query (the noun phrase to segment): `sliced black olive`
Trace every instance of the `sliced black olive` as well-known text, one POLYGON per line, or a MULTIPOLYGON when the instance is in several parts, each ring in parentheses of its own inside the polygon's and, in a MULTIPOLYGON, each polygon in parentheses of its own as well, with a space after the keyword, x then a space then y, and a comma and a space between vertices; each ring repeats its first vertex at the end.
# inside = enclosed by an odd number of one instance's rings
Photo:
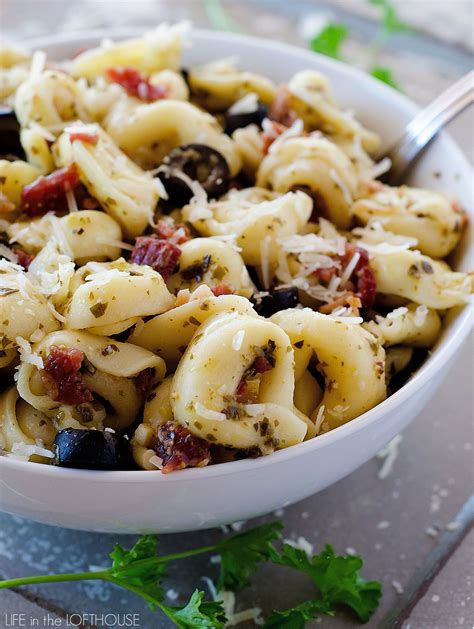
POLYGON ((169 203, 175 207, 181 207, 190 201, 193 193, 189 186, 178 176, 172 171, 182 172, 191 179, 197 181, 205 190, 209 198, 217 198, 224 194, 229 189, 230 173, 227 162, 220 152, 206 145, 200 144, 188 144, 176 148, 163 160, 163 164, 169 168, 170 172, 160 172, 158 176, 164 185, 169 196, 169 203))
POLYGON ((9 107, 0 104, 0 158, 12 160, 13 159, 24 159, 25 154, 20 142, 20 126, 14 111, 9 107))
POLYGON ((299 303, 298 288, 291 286, 275 287, 270 293, 257 293, 252 299, 256 312, 263 317, 270 317, 277 312, 283 310, 296 307, 299 303))
POLYGON ((185 68, 181 68, 181 73, 183 77, 184 80, 190 89, 190 87, 189 77, 190 71, 189 70, 185 68))
POLYGON ((57 433, 54 443, 54 458, 52 463, 58 466, 83 469, 106 470, 126 470, 135 467, 131 453, 129 441, 119 434, 107 431, 103 432, 96 430, 80 430, 68 428, 57 433))
POLYGON ((257 107, 255 110, 248 112, 233 112, 230 110, 225 113, 225 124, 224 128, 226 133, 230 135, 237 129, 240 128, 245 127, 251 124, 255 124, 261 128, 262 122, 268 115, 268 108, 259 102, 257 107))

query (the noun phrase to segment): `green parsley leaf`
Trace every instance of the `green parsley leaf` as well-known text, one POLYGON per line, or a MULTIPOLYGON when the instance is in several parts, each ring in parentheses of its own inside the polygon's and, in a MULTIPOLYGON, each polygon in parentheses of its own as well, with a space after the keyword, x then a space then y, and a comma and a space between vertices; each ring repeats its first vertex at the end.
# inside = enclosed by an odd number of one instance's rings
POLYGON ((211 602, 203 600, 204 592, 195 590, 186 606, 182 607, 177 607, 162 605, 160 607, 173 622, 181 629, 198 629, 202 628, 223 629, 227 620, 221 602, 211 602))
POLYGON ((369 0, 370 3, 381 8, 382 12, 382 36, 385 40, 391 35, 402 32, 410 32, 413 30, 411 26, 399 18, 394 6, 390 2, 390 0, 369 0))
POLYGON ((342 45, 349 33, 348 27, 342 24, 334 23, 330 23, 323 28, 320 33, 311 40, 309 44, 310 49, 318 53, 337 59, 341 59, 341 55, 340 50, 342 45))
POLYGON ((397 90, 401 91, 399 86, 395 80, 390 69, 385 67, 377 66, 371 68, 369 72, 372 76, 385 83, 391 87, 397 90))
POLYGON ((140 537, 134 546, 129 550, 125 550, 117 543, 110 555, 112 563, 108 580, 137 593, 144 597, 153 611, 164 598, 161 582, 165 575, 166 563, 157 561, 157 535, 145 535, 140 537))
POLYGON ((284 565, 304 573, 310 577, 319 589, 322 600, 328 604, 330 609, 343 605, 351 608, 362 622, 367 622, 378 606, 382 594, 380 582, 366 581, 359 576, 359 572, 363 565, 362 559, 357 556, 337 556, 331 546, 327 545, 321 553, 309 559, 304 551, 285 544, 281 553, 275 551, 272 555, 272 561, 277 564, 284 565))
POLYGON ((217 585, 218 591, 224 590, 239 591, 250 584, 249 576, 255 571, 258 564, 269 560, 275 550, 271 542, 280 538, 280 531, 283 527, 279 521, 259 526, 226 539, 219 543, 216 550, 221 555, 221 570, 217 585))
POLYGON ((235 32, 243 32, 237 21, 232 18, 224 8, 219 0, 204 0, 204 7, 213 28, 219 30, 235 32))
POLYGON ((305 622, 313 619, 319 614, 334 615, 330 606, 325 600, 315 600, 307 601, 287 611, 276 611, 265 621, 264 629, 303 629, 305 626, 305 622))

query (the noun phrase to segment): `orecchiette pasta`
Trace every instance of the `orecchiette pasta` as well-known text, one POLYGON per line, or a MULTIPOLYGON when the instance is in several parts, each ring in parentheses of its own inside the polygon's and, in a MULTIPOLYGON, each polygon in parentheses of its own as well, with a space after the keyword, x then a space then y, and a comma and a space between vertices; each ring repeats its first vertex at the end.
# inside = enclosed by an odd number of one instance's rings
POLYGON ((0 101, 6 102, 12 98, 19 85, 28 78, 30 71, 30 57, 22 51, 2 45, 0 45, 0 101))
POLYGON ((2 195, 16 206, 20 206, 21 194, 24 187, 32 182, 41 175, 41 171, 34 166, 25 161, 19 160, 14 161, 0 160, 0 195, 2 195))
POLYGON ((225 242, 210 238, 195 238, 182 245, 178 272, 170 279, 169 284, 170 288, 193 290, 203 282, 210 287, 214 287, 225 284, 230 286, 236 294, 250 297, 253 292, 253 286, 241 255, 225 242))
POLYGON ((279 192, 286 192, 300 186, 305 186, 318 196, 320 213, 341 228, 348 228, 351 216, 351 208, 358 184, 356 172, 348 157, 333 143, 322 137, 311 136, 290 138, 283 142, 274 142, 267 155, 261 163, 257 173, 257 185, 279 192))
POLYGON ((276 240, 281 237, 295 234, 300 231, 309 219, 312 211, 312 203, 310 197, 302 192, 290 192, 282 196, 270 193, 265 189, 253 189, 232 192, 223 200, 209 203, 204 209, 200 205, 183 207, 183 218, 191 223, 201 234, 219 236, 235 236, 237 244, 242 250, 242 257, 247 264, 254 265, 262 264, 263 252, 267 251, 268 264, 275 262, 277 257, 276 240))
POLYGON ((77 140, 71 141, 69 133, 62 133, 53 150, 57 163, 62 166, 72 163, 76 164, 82 181, 91 194, 100 202, 104 210, 120 224, 125 234, 135 236, 142 233, 151 219, 159 196, 155 180, 127 158, 106 133, 97 126, 98 141, 95 145, 77 140))
POLYGON ((308 126, 310 130, 319 129, 332 135, 351 137, 349 138, 360 137, 365 150, 374 151, 379 147, 379 137, 375 133, 364 128, 354 117, 351 113, 342 111, 338 106, 335 100, 327 77, 317 71, 305 70, 295 74, 289 82, 287 88, 291 96, 292 107, 308 126))
POLYGON ((3 350, 18 344, 17 339, 31 340, 32 336, 39 331, 43 333, 49 333, 59 328, 59 324, 45 298, 20 267, 0 260, 0 340, 3 350))
POLYGON ((289 338, 280 327, 262 319, 239 313, 223 313, 212 317, 198 329, 179 364, 173 379, 170 397, 174 417, 194 434, 220 445, 244 449, 257 448, 265 452, 297 443, 304 439, 307 429, 306 424, 293 411, 294 379, 292 369, 293 354, 289 338), (235 391, 258 355, 258 351, 271 351, 274 367, 267 373, 263 373, 254 399, 247 403, 236 403, 235 391))
POLYGON ((387 186, 373 186, 376 190, 357 200, 352 209, 353 215, 365 225, 373 220, 379 221, 385 229, 394 233, 416 238, 418 247, 422 253, 434 257, 445 257, 452 251, 457 244, 461 235, 464 216, 447 197, 435 192, 404 186, 397 188, 391 188, 387 186))
POLYGON ((154 369, 154 379, 160 380, 164 377, 165 367, 163 360, 145 349, 105 337, 101 337, 83 332, 62 330, 49 335, 33 347, 34 353, 44 361, 52 347, 67 348, 74 348, 82 352, 87 360, 87 367, 82 376, 83 385, 107 403, 106 408, 102 402, 82 403, 75 406, 52 400, 46 393, 42 381, 38 376, 38 367, 28 362, 22 362, 19 369, 17 386, 20 396, 33 407, 54 419, 59 428, 71 427, 99 420, 99 426, 108 426, 116 430, 124 429, 134 421, 142 403, 142 396, 133 379, 146 369, 154 369), (106 412, 107 407, 113 409, 106 412))
POLYGON ((376 253, 372 251, 371 265, 374 271, 379 292, 404 298, 417 303, 426 305, 427 307, 441 310, 464 304, 472 292, 473 277, 463 273, 451 271, 445 263, 435 260, 416 251, 407 250, 397 251, 380 251, 376 253))
POLYGON ((157 316, 136 328, 129 339, 130 343, 135 343, 152 351, 164 359, 169 370, 175 368, 198 327, 213 315, 225 312, 237 312, 251 316, 257 316, 249 301, 243 297, 232 295, 224 295, 216 298, 210 291, 202 297, 195 298, 162 314, 157 316))
POLYGON ((333 318, 305 308, 301 310, 286 310, 273 316, 272 321, 284 329, 289 336, 297 354, 299 345, 310 347, 317 356, 319 370, 325 378, 326 386, 323 398, 313 414, 314 419, 318 416, 319 410, 324 407, 324 421, 321 426, 323 431, 331 429, 348 421, 370 409, 385 398, 386 392, 384 372, 385 360, 385 352, 375 337, 356 323, 346 322, 342 319, 333 318))
POLYGON ((130 66, 149 74, 166 69, 178 70, 183 42, 183 36, 189 27, 185 23, 174 25, 162 24, 153 31, 146 33, 143 37, 131 39, 116 43, 106 42, 101 46, 79 54, 72 63, 71 70, 73 76, 93 79, 103 74, 108 68, 116 66, 130 66))
POLYGON ((235 145, 229 136, 225 135, 216 120, 210 115, 190 103, 166 99, 147 104, 139 105, 131 112, 129 107, 115 107, 106 118, 105 128, 121 149, 144 168, 155 168, 174 147, 191 143, 206 144, 219 151, 227 161, 232 175, 236 175, 241 166, 240 156, 235 145))
POLYGON ((69 293, 70 284, 74 274, 74 263, 70 257, 61 252, 61 247, 52 239, 39 253, 33 260, 30 265, 28 270, 28 274, 41 292, 56 308, 61 307, 65 302, 69 293))
POLYGON ((379 338, 381 343, 385 346, 390 346, 402 344, 418 347, 431 347, 438 336, 441 328, 441 320, 435 309, 429 309, 424 305, 412 304, 408 304, 407 307, 401 307, 391 312, 385 317, 377 316, 376 321, 367 322, 364 326, 366 329, 379 338))
POLYGON ((264 144, 261 133, 256 125, 253 124, 246 127, 238 129, 232 134, 232 138, 242 161, 242 167, 245 173, 250 177, 254 177, 265 155, 264 150, 264 144))
POLYGON ((156 469, 156 465, 151 462, 152 457, 156 457, 156 453, 153 448, 153 444, 157 437, 157 431, 160 426, 165 424, 174 420, 170 397, 172 382, 172 376, 169 376, 153 388, 145 405, 143 415, 143 421, 137 428, 131 442, 133 455, 136 462, 141 468, 151 470, 156 469))
POLYGON ((38 124, 44 127, 53 134, 61 132, 65 122, 76 120, 88 121, 89 117, 84 104, 83 95, 77 84, 72 77, 64 72, 46 70, 38 75, 33 75, 19 86, 15 96, 15 113, 22 126, 27 127, 32 124, 38 124))
POLYGON ((256 93, 261 101, 268 104, 272 102, 276 95, 276 88, 273 82, 264 76, 245 71, 240 71, 231 59, 226 59, 210 63, 204 66, 192 70, 189 75, 189 80, 192 92, 196 99, 202 106, 211 111, 220 111, 225 110, 247 93, 256 93))
POLYGON ((22 449, 28 459, 43 462, 47 461, 47 457, 41 456, 42 450, 48 455, 48 450, 52 445, 56 432, 49 418, 32 407, 19 397, 16 387, 12 387, 6 391, 0 394, 0 448, 4 450, 22 453, 22 449))
MULTIPOLYGON (((164 312, 173 307, 174 300, 160 274, 149 267, 131 264, 120 259, 112 263, 89 263, 78 271, 76 280, 81 282, 74 291, 71 299, 65 309, 66 326, 73 329, 97 328, 97 326, 109 326, 129 321, 136 317, 143 317, 164 312)), ((134 323, 132 322, 123 329, 134 323)))
POLYGON ((78 212, 74 212, 58 218, 50 214, 30 222, 20 221, 11 224, 7 230, 12 240, 20 245, 27 251, 36 253, 47 244, 52 232, 64 252, 69 255, 78 265, 91 261, 115 260, 120 256, 121 250, 120 246, 122 235, 120 227, 114 219, 105 213, 94 210, 85 210, 78 212))
POLYGON ((22 128, 20 135, 21 143, 29 163, 33 166, 37 168, 40 174, 45 175, 54 170, 54 162, 49 144, 44 135, 36 126, 32 128, 22 128))
POLYGON ((277 88, 271 79, 239 68, 228 58, 196 67, 180 60, 187 27, 163 25, 140 38, 105 43, 62 64, 39 51, 30 56, 0 46, 0 99, 6 104, 5 120, 18 120, 5 138, 5 159, 0 160, 0 454, 46 464, 102 470, 137 469, 167 472, 267 454, 315 438, 367 412, 406 382, 438 340, 444 321, 449 322, 473 292, 472 275, 453 270, 443 259, 458 246, 466 221, 459 205, 438 193, 409 187, 389 188, 376 180, 389 166, 389 160, 373 161, 379 138, 336 102, 327 78, 318 72, 303 69, 277 88))

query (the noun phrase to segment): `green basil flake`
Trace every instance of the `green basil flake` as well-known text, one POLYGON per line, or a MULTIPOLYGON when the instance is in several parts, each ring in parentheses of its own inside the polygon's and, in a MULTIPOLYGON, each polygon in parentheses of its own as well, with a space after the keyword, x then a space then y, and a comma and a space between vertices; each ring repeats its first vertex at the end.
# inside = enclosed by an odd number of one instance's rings
POLYGON ((89 308, 91 312, 95 318, 99 318, 103 316, 107 308, 108 304, 109 303, 98 303, 93 306, 89 308))

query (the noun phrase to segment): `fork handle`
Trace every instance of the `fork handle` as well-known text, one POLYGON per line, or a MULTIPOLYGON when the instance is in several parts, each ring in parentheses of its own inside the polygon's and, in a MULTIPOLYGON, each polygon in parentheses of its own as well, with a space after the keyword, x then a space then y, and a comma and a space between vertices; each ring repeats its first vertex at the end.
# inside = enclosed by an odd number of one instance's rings
POLYGON ((426 108, 420 111, 407 126, 405 132, 398 142, 394 145, 387 155, 392 160, 392 165, 386 176, 381 179, 391 185, 398 185, 408 169, 426 148, 440 130, 467 107, 474 102, 474 71, 471 71, 447 89, 426 108))

